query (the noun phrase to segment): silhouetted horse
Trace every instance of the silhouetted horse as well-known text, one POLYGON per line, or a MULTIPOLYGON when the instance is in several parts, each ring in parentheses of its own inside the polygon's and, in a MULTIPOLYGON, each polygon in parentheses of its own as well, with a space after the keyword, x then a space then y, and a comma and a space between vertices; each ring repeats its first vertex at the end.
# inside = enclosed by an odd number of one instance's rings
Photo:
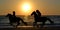
POLYGON ((17 23, 17 25, 21 24, 18 22, 22 21, 26 26, 28 24, 22 20, 24 19, 22 19, 18 17, 13 17, 13 15, 9 14, 5 17, 9 17, 10 24, 12 25, 12 23, 17 23))
POLYGON ((31 16, 34 15, 34 17, 35 21, 33 25, 35 26, 37 23, 38 22, 42 22, 41 28, 42 27, 44 26, 46 21, 48 20, 50 23, 55 23, 48 18, 46 17, 38 17, 38 16, 35 11, 33 12, 32 12, 31 16))

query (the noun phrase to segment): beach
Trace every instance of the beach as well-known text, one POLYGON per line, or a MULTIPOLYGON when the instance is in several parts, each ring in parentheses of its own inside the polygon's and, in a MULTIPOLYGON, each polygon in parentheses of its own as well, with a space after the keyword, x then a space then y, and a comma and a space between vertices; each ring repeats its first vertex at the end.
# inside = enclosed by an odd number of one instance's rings
MULTIPOLYGON (((19 28, 15 28, 9 24, 9 22, 8 18, 1 16, 0 17, 0 30, 60 30, 60 17, 58 16, 49 16, 50 19, 54 21, 54 24, 49 24, 48 20, 43 28, 41 28, 33 27, 33 23, 29 20, 34 20, 32 19, 27 20, 28 22, 27 21, 28 25, 26 26, 22 23, 17 27, 19 28), (30 22, 29 23, 29 21, 30 21, 30 22)), ((23 19, 23 18, 22 17, 22 19, 23 19)), ((25 18, 25 20, 26 20, 26 19, 25 18)))
POLYGON ((19 28, 0 28, 0 30, 60 30, 60 27, 45 27, 41 29, 39 28, 27 27, 21 27, 19 28))

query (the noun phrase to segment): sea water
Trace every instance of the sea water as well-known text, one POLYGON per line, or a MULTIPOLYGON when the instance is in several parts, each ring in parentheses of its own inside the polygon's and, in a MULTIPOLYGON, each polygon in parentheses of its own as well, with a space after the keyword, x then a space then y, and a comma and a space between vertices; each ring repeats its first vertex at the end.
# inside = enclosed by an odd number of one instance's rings
MULTIPOLYGON (((51 25, 47 25, 45 26, 50 26, 51 27, 54 26, 60 26, 60 16, 44 16, 48 18, 50 18, 53 22, 54 20, 54 24, 56 25, 52 25, 52 26, 51 25)), ((8 26, 9 28, 9 18, 4 16, 0 16, 0 27, 3 27, 8 26)), ((16 16, 22 18, 23 20, 23 21, 28 23, 28 27, 30 24, 32 26, 34 21, 34 17, 30 16, 16 16)), ((48 22, 47 20, 46 24, 50 24, 49 20, 48 22)), ((23 24, 22 22, 21 24, 23 24)), ((39 24, 39 23, 38 22, 38 24, 39 24)), ((10 25, 10 27, 11 27, 11 26, 10 25)))

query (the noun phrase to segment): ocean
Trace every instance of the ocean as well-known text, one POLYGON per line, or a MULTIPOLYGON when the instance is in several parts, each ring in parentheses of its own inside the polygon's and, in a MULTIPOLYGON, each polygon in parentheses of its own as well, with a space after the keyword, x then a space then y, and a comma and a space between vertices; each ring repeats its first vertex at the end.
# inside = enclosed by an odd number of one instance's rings
MULTIPOLYGON (((58 26, 60 26, 60 16, 58 15, 50 15, 48 16, 44 16, 48 18, 50 18, 53 22, 54 20, 54 25, 50 25, 50 22, 48 21, 47 21, 45 26, 50 27, 55 26, 53 27, 58 26), (47 25, 48 23, 49 25, 47 25)), ((9 18, 4 16, 0 16, 0 28, 6 27, 4 28, 11 27, 13 26, 10 26, 9 22, 9 18)), ((20 17, 24 20, 23 21, 28 23, 28 26, 32 26, 34 21, 34 17, 30 16, 18 16, 16 17, 20 17)), ((20 26, 24 26, 23 22, 22 24, 21 22, 20 26)), ((36 23, 39 24, 39 23, 40 22, 36 23)))

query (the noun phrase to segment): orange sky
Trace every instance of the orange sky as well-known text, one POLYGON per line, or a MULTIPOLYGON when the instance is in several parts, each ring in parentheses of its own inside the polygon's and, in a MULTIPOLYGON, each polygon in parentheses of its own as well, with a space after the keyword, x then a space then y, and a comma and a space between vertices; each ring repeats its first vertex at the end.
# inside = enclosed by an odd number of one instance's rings
POLYGON ((43 15, 60 15, 60 0, 0 0, 0 15, 5 15, 9 13, 12 13, 12 11, 16 11, 16 15, 30 15, 32 11, 36 10, 37 8, 42 14, 43 15), (24 3, 28 3, 30 5, 30 9, 28 11, 24 10, 22 9, 25 9, 21 7, 24 6, 24 3), (26 11, 26 12, 25 13, 25 11, 26 11))

